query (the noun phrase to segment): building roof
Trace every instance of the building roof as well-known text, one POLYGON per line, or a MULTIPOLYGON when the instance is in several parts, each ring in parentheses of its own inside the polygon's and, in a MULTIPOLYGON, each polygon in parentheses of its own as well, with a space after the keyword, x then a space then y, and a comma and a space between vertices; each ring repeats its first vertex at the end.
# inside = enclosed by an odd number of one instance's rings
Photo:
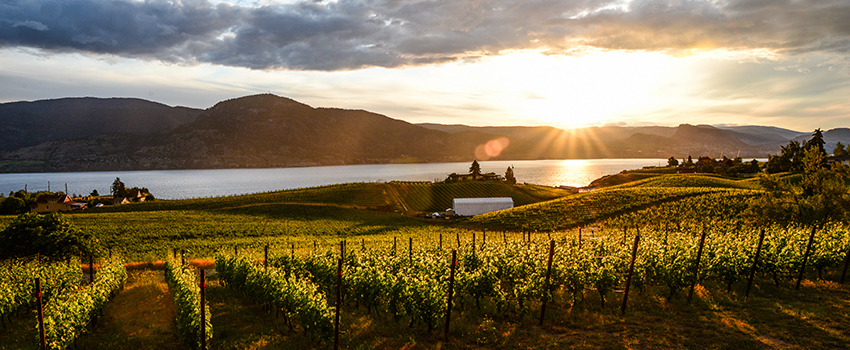
POLYGON ((37 198, 36 203, 44 203, 57 202, 61 203, 72 202, 74 201, 70 198, 70 196, 63 194, 59 195, 41 195, 37 198))
POLYGON ((483 203, 509 203, 513 204, 513 199, 510 197, 487 197, 483 198, 453 198, 455 204, 462 204, 483 203))

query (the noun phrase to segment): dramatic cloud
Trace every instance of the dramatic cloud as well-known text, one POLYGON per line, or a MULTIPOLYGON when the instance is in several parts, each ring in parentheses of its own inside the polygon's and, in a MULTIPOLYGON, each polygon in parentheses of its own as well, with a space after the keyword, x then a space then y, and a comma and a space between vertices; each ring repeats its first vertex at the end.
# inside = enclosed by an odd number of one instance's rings
POLYGON ((692 49, 763 50, 778 54, 795 55, 814 52, 828 53, 844 58, 850 50, 850 5, 847 1, 735 0, 726 1, 650 0, 619 1, 601 0, 419 0, 348 0, 326 1, 301 0, 254 6, 202 0, 156 0, 136 1, 114 0, 6 0, 0 6, 0 46, 37 48, 50 52, 85 52, 164 61, 181 64, 207 63, 255 69, 346 70, 368 67, 398 67, 465 60, 512 50, 540 50, 553 54, 566 54, 578 48, 596 47, 601 49, 655 51, 673 53, 692 49))

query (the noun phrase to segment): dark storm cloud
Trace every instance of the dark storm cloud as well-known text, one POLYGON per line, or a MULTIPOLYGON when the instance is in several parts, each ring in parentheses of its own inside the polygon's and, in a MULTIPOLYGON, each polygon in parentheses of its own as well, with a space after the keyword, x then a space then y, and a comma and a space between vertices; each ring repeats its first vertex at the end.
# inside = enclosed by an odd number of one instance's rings
POLYGON ((789 54, 824 52, 846 55, 850 50, 850 5, 847 1, 801 1, 779 0, 731 1, 660 1, 636 0, 626 4, 620 1, 600 0, 569 1, 557 0, 421 0, 343 0, 326 2, 307 0, 261 6, 235 5, 198 0, 154 0, 140 1, 106 0, 9 0, 0 5, 0 45, 33 47, 52 52, 78 51, 166 61, 185 64, 208 63, 257 69, 342 70, 373 66, 386 67, 427 64, 475 58, 514 49, 543 49, 555 54, 583 45, 607 49, 663 51, 697 48, 768 49, 789 54))

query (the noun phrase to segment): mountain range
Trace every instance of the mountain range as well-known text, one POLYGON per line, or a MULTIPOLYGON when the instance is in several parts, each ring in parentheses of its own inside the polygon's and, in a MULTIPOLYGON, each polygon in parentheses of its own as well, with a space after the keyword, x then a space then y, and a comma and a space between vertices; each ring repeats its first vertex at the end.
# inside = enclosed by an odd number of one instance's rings
MULTIPOLYGON (((542 126, 476 127, 462 125, 414 124, 367 111, 330 108, 315 108, 288 98, 267 94, 260 94, 222 101, 205 110, 170 106, 139 99, 115 98, 72 98, 0 104, 0 131, 4 136, 0 142, 0 172, 21 172, 280 167, 357 164, 446 162, 494 159, 507 160, 603 158, 661 158, 694 156, 764 158, 792 140, 807 140, 812 134, 767 126, 718 126, 682 124, 676 127, 650 126, 625 127, 615 126, 592 127, 566 130, 542 126)), ((850 129, 835 129, 824 132, 829 150, 839 141, 850 145, 850 129)))

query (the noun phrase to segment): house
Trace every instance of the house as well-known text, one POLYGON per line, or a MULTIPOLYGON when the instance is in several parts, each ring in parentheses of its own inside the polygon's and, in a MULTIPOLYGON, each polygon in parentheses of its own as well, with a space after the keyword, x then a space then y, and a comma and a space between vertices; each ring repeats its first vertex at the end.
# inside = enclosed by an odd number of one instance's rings
POLYGON ((126 197, 116 197, 118 198, 113 198, 113 204, 115 205, 128 204, 132 202, 126 197))
POLYGON ((454 173, 450 174, 447 179, 447 182, 468 181, 499 181, 499 182, 504 180, 502 176, 492 172, 483 174, 479 173, 460 174, 454 173))
POLYGON ((513 208, 514 205, 512 197, 493 197, 489 198, 453 198, 453 210, 456 216, 472 216, 505 209, 513 208))
POLYGON ((62 211, 80 210, 86 208, 86 203, 74 202, 69 195, 63 194, 58 195, 40 195, 35 202, 32 206, 30 211, 40 213, 62 211))
POLYGON ((842 164, 846 166, 850 166, 850 155, 841 155, 839 156, 832 156, 826 157, 826 160, 827 164, 831 165, 836 164, 842 164))
POLYGON ((146 198, 142 191, 138 190, 133 190, 129 192, 128 193, 128 200, 132 201, 133 202, 144 202, 146 198))

